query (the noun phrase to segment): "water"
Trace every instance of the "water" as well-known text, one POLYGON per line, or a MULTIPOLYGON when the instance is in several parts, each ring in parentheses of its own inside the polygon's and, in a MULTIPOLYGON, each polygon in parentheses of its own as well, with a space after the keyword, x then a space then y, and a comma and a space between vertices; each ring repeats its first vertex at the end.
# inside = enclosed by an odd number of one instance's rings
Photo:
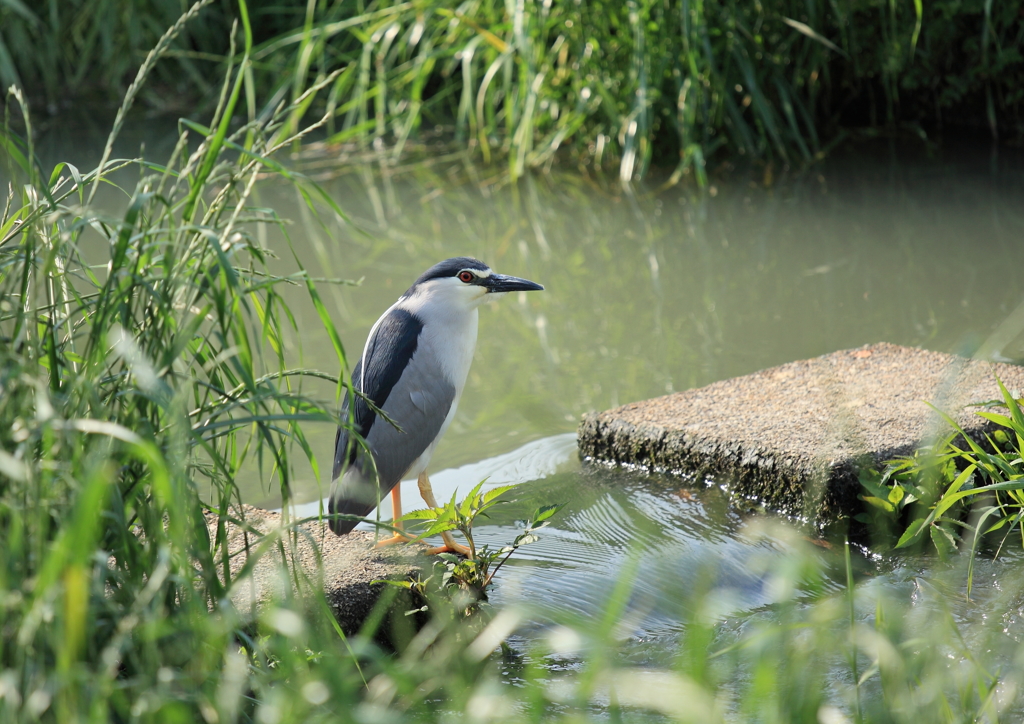
MULTIPOLYGON (((671 660, 683 621, 694 615, 692 591, 711 579, 713 590, 701 598, 702 615, 736 624, 768 615, 778 595, 771 572, 787 560, 788 532, 756 532, 724 492, 674 479, 580 464, 573 435, 581 414, 708 383, 787 362, 880 341, 1007 360, 1024 359, 1020 290, 1014 272, 1024 267, 1024 163, 1019 152, 968 147, 933 157, 920 148, 861 145, 838 151, 827 164, 770 188, 741 178, 718 183, 713 194, 697 199, 681 189, 658 190, 656 179, 633 192, 570 173, 527 178, 516 186, 504 185, 494 171, 470 167, 454 159, 388 175, 373 167, 337 174, 327 154, 297 160, 342 205, 352 223, 311 211, 292 189, 271 182, 258 188, 258 201, 291 221, 284 234, 260 239, 279 255, 282 274, 296 270, 291 251, 316 277, 361 280, 360 286, 318 284, 351 359, 358 355, 370 326, 422 271, 447 256, 472 255, 501 271, 539 281, 547 291, 513 296, 482 308, 477 354, 458 413, 430 466, 440 500, 486 479, 489 486, 524 482, 521 496, 478 527, 479 542, 503 546, 537 505, 560 502, 566 506, 538 543, 524 548, 501 573, 494 602, 525 604, 532 613, 516 639, 522 646, 550 633, 547 622, 599 618, 620 575, 633 577, 621 655, 627 661, 656 664, 671 660)), ((298 324, 289 345, 296 365, 337 372, 338 360, 303 289, 287 293, 298 324)), ((932 576, 933 560, 911 560, 888 567, 861 560, 866 589, 909 596, 932 576)), ((292 490, 296 513, 315 514, 329 484, 301 465, 292 490)), ((254 475, 240 483, 247 503, 279 507, 279 491, 254 475)), ((335 431, 324 425, 306 431, 323 471, 329 469, 335 431)), ((977 597, 998 601, 999 563, 982 562, 977 575, 977 597)), ((960 617, 971 617, 959 579, 948 597, 960 617)), ((842 573, 819 582, 825 592, 842 589, 842 573)), ((403 483, 406 505, 419 504, 414 482, 403 483)), ((1020 605, 1005 608, 1008 631, 1020 620, 1020 605)), ((305 390, 329 400, 334 390, 327 384, 305 390)))
MULTIPOLYGON (((508 453, 531 441, 573 431, 583 413, 748 373, 774 365, 879 341, 971 354, 987 342, 985 355, 1006 360, 1024 356, 1024 338, 999 327, 1024 299, 1009 275, 1024 259, 1023 166, 1015 156, 993 170, 987 155, 969 155, 979 162, 893 158, 884 150, 859 148, 837 157, 827 167, 774 189, 724 183, 715 197, 695 201, 683 192, 640 189, 634 197, 572 175, 528 179, 516 187, 484 186, 456 162, 388 178, 366 172, 321 181, 367 236, 328 218, 323 229, 284 187, 263 187, 260 201, 296 221, 289 234, 303 264, 321 275, 363 280, 361 286, 324 288, 350 357, 359 353, 371 324, 423 270, 442 258, 462 254, 480 257, 500 271, 540 281, 548 289, 507 299, 482 308, 477 354, 459 411, 431 466, 436 472, 508 453)), ((305 365, 335 372, 338 363, 301 289, 292 296, 301 331, 294 341, 305 365)), ((294 488, 299 503, 317 498, 322 490, 306 478, 294 488)), ((334 433, 314 430, 316 448, 327 454, 334 433)), ((254 486, 247 495, 253 502, 270 504, 254 486)))
MULTIPOLYGON (((421 271, 442 258, 465 254, 484 259, 499 271, 540 281, 547 290, 504 300, 482 310, 477 354, 460 410, 430 468, 439 500, 488 478, 487 485, 525 483, 523 497, 477 528, 480 542, 501 546, 513 538, 521 521, 538 505, 563 502, 565 508, 539 542, 523 549, 501 573, 494 602, 526 605, 535 622, 520 629, 519 646, 546 634, 548 621, 594 621, 607 608, 612 583, 627 570, 634 580, 622 657, 649 664, 672 660, 683 625, 694 613, 691 592, 696 581, 712 578, 716 589, 699 603, 720 619, 756 612, 774 601, 770 573, 789 554, 784 534, 748 535, 746 517, 717 488, 694 488, 679 480, 581 465, 572 444, 580 414, 878 340, 1010 361, 1024 357, 1024 346, 1013 316, 1024 298, 1008 272, 1024 265, 1024 168, 1019 157, 992 159, 985 149, 966 149, 964 157, 931 159, 868 146, 838 154, 827 166, 773 189, 747 183, 722 184, 715 195, 697 201, 679 190, 638 189, 634 196, 575 176, 537 177, 514 187, 484 186, 455 161, 392 178, 368 172, 321 179, 368 237, 332 221, 324 230, 300 213, 293 241, 307 267, 348 278, 363 278, 362 286, 329 289, 347 350, 357 355, 369 327, 421 271)), ((875 589, 902 596, 935 562, 875 570, 872 561, 859 562, 875 589)), ((300 337, 306 365, 331 369, 332 358, 324 336, 300 337)), ((296 495, 314 512, 323 487, 298 485, 296 495)), ((287 209, 288 197, 265 187, 263 203, 287 209)), ((826 592, 842 589, 845 573, 838 571, 822 584, 826 592)), ((414 482, 403 484, 406 506, 419 503, 414 482)), ((315 445, 327 454, 332 431, 323 431, 315 445)), ((303 312, 302 329, 317 329, 313 313, 303 312)), ((950 586, 963 599, 962 578, 950 586)), ((822 551, 833 567, 837 555, 822 551)), ((983 591, 992 575, 977 582, 983 591)))

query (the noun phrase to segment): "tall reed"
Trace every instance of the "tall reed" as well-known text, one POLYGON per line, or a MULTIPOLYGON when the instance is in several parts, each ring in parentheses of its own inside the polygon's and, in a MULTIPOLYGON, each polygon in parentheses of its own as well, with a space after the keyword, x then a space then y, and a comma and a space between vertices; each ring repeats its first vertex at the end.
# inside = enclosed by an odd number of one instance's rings
POLYGON ((254 57, 298 81, 309 74, 345 68, 330 96, 342 115, 332 139, 382 143, 400 154, 409 135, 421 127, 452 126, 455 136, 486 161, 496 154, 516 177, 529 168, 547 165, 561 149, 580 163, 616 171, 624 180, 642 175, 653 161, 704 182, 709 157, 754 159, 764 166, 800 165, 816 159, 850 127, 906 127, 919 135, 949 120, 1021 129, 1022 21, 1011 8, 981 4, 858 1, 844 4, 782 0, 751 4, 727 0, 664 0, 516 2, 432 0, 424 3, 371 2, 356 8, 345 1, 309 9, 303 28, 261 44, 254 57), (276 53, 290 45, 302 47, 303 64, 279 63, 276 53))
MULTIPOLYGON (((225 536, 225 522, 238 519, 238 475, 253 468, 287 500, 296 451, 318 469, 304 432, 309 423, 337 423, 333 394, 323 403, 303 392, 305 378, 341 384, 335 375, 290 368, 284 347, 296 324, 278 289, 284 284, 305 286, 323 314, 325 333, 335 340, 339 369, 345 369, 344 351, 307 273, 279 275, 274 252, 259 244, 260 226, 282 224, 272 211, 254 206, 251 193, 261 175, 275 176, 314 196, 319 189, 293 176, 270 157, 296 137, 280 130, 292 107, 289 103, 232 128, 244 91, 253 42, 244 3, 241 7, 241 57, 234 56, 210 128, 184 129, 168 161, 109 158, 114 139, 136 94, 175 36, 209 0, 203 0, 168 29, 143 64, 123 103, 99 168, 86 173, 65 162, 44 170, 33 152, 30 116, 21 91, 15 88, 10 99, 29 133, 21 139, 7 126, 1 138, 5 160, 16 177, 0 217, 0 532, 4 553, 0 576, 4 626, 0 641, 3 720, 128 720, 154 701, 151 716, 192 719, 189 712, 231 720, 240 703, 245 675, 237 644, 247 621, 224 603, 233 584, 225 536), (93 200, 99 185, 119 186, 137 173, 122 214, 113 217, 93 200)), ((252 538, 254 551, 273 543, 252 538)))
MULTIPOLYGON (((549 163, 560 150, 584 165, 600 166, 627 179, 642 175, 652 161, 704 182, 707 159, 753 159, 763 166, 800 165, 819 157, 850 128, 884 128, 928 135, 951 123, 987 126, 993 135, 1018 137, 1024 127, 1024 20, 1013 3, 902 0, 804 1, 668 0, 509 2, 490 0, 401 2, 336 0, 288 1, 260 9, 253 19, 254 49, 251 81, 270 98, 296 98, 312 81, 342 71, 321 102, 309 97, 291 113, 292 131, 307 112, 332 111, 333 140, 386 145, 397 155, 420 130, 442 126, 486 161, 496 155, 514 176, 549 163)), ((178 12, 177 0, 77 0, 40 14, 19 2, 0 3, 0 82, 22 84, 57 112, 68 92, 91 84, 119 97, 147 49, 178 12)), ((217 97, 209 63, 224 64, 232 12, 228 2, 218 2, 174 42, 168 62, 155 72, 162 92, 149 91, 147 101, 159 107, 186 93, 217 97)))

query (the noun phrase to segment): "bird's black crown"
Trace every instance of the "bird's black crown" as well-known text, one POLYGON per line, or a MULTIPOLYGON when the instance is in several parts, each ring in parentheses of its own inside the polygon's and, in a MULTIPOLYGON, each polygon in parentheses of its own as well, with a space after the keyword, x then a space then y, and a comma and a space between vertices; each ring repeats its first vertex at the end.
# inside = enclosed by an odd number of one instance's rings
POLYGON ((413 285, 413 287, 433 279, 455 277, 461 271, 465 269, 470 269, 480 271, 488 271, 489 267, 479 260, 469 257, 455 257, 440 262, 429 269, 420 276, 413 285))

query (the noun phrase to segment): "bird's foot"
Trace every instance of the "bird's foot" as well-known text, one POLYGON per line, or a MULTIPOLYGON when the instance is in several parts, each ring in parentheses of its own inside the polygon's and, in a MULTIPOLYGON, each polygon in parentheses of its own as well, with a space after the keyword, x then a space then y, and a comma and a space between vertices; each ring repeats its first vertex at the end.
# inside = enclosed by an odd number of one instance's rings
POLYGON ((374 547, 381 547, 403 543, 407 543, 415 541, 415 538, 404 534, 397 533, 389 538, 380 540, 376 542, 374 547))
POLYGON ((442 538, 445 545, 427 549, 422 552, 426 555, 436 555, 442 553, 452 553, 471 558, 471 551, 467 546, 457 543, 449 533, 442 533, 442 538))
POLYGON ((435 555, 443 553, 454 553, 469 558, 469 552, 470 554, 469 548, 456 543, 454 546, 443 545, 437 547, 425 549, 421 552, 425 555, 435 555))

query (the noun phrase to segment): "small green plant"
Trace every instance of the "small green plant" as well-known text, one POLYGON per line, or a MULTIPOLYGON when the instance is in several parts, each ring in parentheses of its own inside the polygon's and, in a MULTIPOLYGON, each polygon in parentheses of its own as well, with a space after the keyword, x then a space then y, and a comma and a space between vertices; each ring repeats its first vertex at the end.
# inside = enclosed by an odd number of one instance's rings
POLYGON ((478 548, 473 535, 473 527, 477 519, 502 501, 500 497, 520 486, 516 485, 500 486, 484 492, 480 491, 485 481, 481 482, 458 504, 455 493, 447 504, 434 508, 430 507, 406 514, 401 520, 419 523, 425 529, 417 536, 416 541, 450 531, 458 531, 465 537, 469 550, 468 556, 464 557, 449 553, 442 553, 437 556, 429 576, 411 581, 388 581, 388 583, 409 589, 426 601, 416 612, 430 609, 430 600, 439 596, 452 603, 452 609, 457 615, 468 616, 478 611, 481 604, 487 602, 487 592, 497 572, 520 547, 540 540, 535 532, 546 526, 563 505, 546 505, 537 509, 511 544, 495 549, 485 545, 478 548))
MULTIPOLYGON (((915 511, 932 510, 943 494, 960 474, 957 464, 960 454, 951 448, 958 433, 952 432, 932 446, 919 448, 911 455, 889 461, 884 470, 866 469, 861 471, 860 483, 866 492, 858 497, 869 506, 854 518, 870 528, 875 544, 885 548, 898 548, 923 542, 923 529, 917 525, 925 519, 920 516, 914 519, 915 511)), ((956 538, 950 528, 952 518, 958 519, 963 508, 963 504, 936 521, 927 535, 941 555, 945 555, 955 547, 956 538)), ((965 485, 973 485, 973 481, 965 481, 965 485)))
POLYGON ((1020 401, 1012 396, 1001 381, 997 379, 1003 399, 988 402, 976 414, 998 427, 981 442, 974 440, 949 416, 940 412, 952 431, 934 446, 917 451, 913 455, 892 461, 884 473, 865 471, 859 480, 868 494, 860 497, 872 508, 857 519, 900 535, 893 548, 898 549, 920 544, 927 536, 941 557, 946 558, 968 541, 972 555, 986 536, 1005 529, 1006 535, 999 544, 1000 549, 1012 529, 1024 530, 1024 414, 1020 401), (995 407, 1005 408, 1009 414, 993 411, 995 407))

